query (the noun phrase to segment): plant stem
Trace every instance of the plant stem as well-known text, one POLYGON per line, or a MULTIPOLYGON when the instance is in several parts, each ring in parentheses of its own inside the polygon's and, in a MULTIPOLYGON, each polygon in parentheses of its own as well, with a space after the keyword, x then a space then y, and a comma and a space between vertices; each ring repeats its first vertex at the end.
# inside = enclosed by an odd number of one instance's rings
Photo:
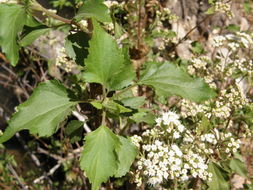
POLYGON ((35 11, 40 11, 46 14, 46 15, 51 17, 64 23, 68 24, 72 24, 72 20, 67 19, 60 16, 48 10, 42 6, 35 0, 33 0, 31 5, 30 8, 35 11))

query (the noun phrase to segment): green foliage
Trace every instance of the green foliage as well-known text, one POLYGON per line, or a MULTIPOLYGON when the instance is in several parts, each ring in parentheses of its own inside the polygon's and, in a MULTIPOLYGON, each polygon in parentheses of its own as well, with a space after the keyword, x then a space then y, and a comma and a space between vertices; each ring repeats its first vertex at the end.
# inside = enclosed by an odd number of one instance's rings
POLYGON ((119 163, 118 166, 118 168, 114 176, 117 177, 121 177, 125 175, 129 171, 132 164, 135 159, 136 155, 137 155, 137 151, 135 146, 131 143, 130 139, 124 138, 126 137, 118 136, 119 139, 122 145, 116 149, 117 154, 119 163))
POLYGON ((243 4, 243 9, 245 13, 250 14, 252 10, 252 2, 250 1, 244 1, 243 4))
POLYGON ((41 25, 41 26, 30 29, 30 30, 19 42, 20 45, 24 47, 29 45, 38 38, 38 37, 47 33, 52 29, 45 26, 41 25))
POLYGON ((19 58, 19 46, 17 43, 17 38, 18 34, 22 31, 23 27, 26 23, 27 15, 24 7, 19 5, 11 4, 12 5, 6 4, 0 4, 0 45, 2 49, 2 50, 6 55, 6 56, 14 67, 17 63, 19 58))
POLYGON ((203 54, 205 52, 203 47, 200 42, 196 41, 195 41, 191 43, 192 48, 191 49, 192 52, 198 55, 203 54))
POLYGON ((240 31, 240 27, 239 26, 234 24, 231 24, 227 26, 226 29, 232 32, 236 32, 240 31))
POLYGON ((139 82, 138 83, 154 87, 158 96, 165 96, 167 97, 173 95, 177 95, 190 100, 197 102, 201 102, 205 100, 209 99, 215 96, 215 92, 208 87, 208 86, 202 79, 198 78, 191 78, 188 74, 178 67, 168 62, 163 63, 149 63, 147 68, 143 73, 139 82))
POLYGON ((224 172, 221 167, 214 163, 210 163, 208 169, 210 173, 211 171, 212 175, 213 173, 212 180, 208 182, 209 190, 229 190, 230 188, 230 187, 226 178, 225 179, 226 174, 224 172))
POLYGON ((84 73, 84 77, 87 82, 95 83, 99 83, 105 86, 109 90, 118 90, 130 84, 134 77, 134 74, 132 66, 126 63, 121 51, 118 47, 116 41, 108 34, 103 30, 95 20, 93 20, 94 30, 93 36, 89 43, 89 55, 85 61, 86 69, 84 73))
POLYGON ((57 80, 52 80, 40 84, 34 91, 30 98, 25 102, 17 107, 17 112, 14 114, 9 122, 9 125, 2 136, 0 136, 0 144, 8 140, 17 132, 21 130, 27 129, 33 134, 37 134, 40 136, 49 136, 56 132, 58 128, 60 122, 62 122, 66 117, 74 108, 77 102, 72 102, 68 96, 67 89, 61 84, 57 80))
POLYGON ((87 47, 88 49, 88 42, 90 38, 87 33, 85 33, 81 31, 78 32, 73 34, 68 35, 68 36, 65 40, 65 47, 67 55, 74 60, 79 65, 84 65, 84 61, 88 54, 87 47))
POLYGON ((85 172, 89 180, 92 184, 92 190, 98 190, 101 183, 105 182, 117 172, 118 165, 117 162, 117 156, 115 150, 121 146, 121 143, 119 139, 115 134, 111 132, 109 128, 105 126, 100 126, 99 128, 92 132, 88 134, 85 138, 85 142, 84 149, 81 156, 80 161, 80 166, 85 172))
POLYGON ((93 18, 101 22, 109 22, 111 21, 111 17, 110 16, 109 11, 106 5, 104 5, 101 1, 93 0, 89 0, 85 1, 81 8, 79 10, 75 18, 77 19, 88 18, 93 18))
POLYGON ((115 135, 108 127, 102 125, 94 131, 88 134, 85 138, 85 142, 84 149, 81 156, 80 161, 81 168, 84 170, 87 176, 92 184, 92 190, 96 190, 99 189, 101 183, 106 182, 109 178, 114 176, 117 177, 121 177, 125 175, 129 170, 136 156, 137 152, 135 147, 130 140, 124 137, 115 135))
POLYGON ((247 171, 244 164, 241 160, 234 158, 235 159, 231 159, 230 164, 229 164, 231 169, 235 172, 243 177, 247 178, 247 171))
POLYGON ((70 143, 74 143, 75 142, 80 141, 83 133, 83 128, 82 126, 83 124, 84 123, 78 120, 72 120, 71 123, 70 121, 66 127, 65 131, 66 135, 70 138, 70 143))

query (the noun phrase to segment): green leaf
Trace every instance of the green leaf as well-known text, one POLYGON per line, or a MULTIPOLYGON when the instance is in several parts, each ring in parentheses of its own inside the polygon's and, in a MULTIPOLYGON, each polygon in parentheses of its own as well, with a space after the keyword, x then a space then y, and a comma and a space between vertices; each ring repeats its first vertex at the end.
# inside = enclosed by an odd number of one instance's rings
POLYGON ((129 118, 132 119, 134 122, 139 123, 144 122, 150 125, 156 124, 155 123, 155 115, 151 113, 151 112, 146 109, 138 109, 138 112, 134 114, 129 118))
POLYGON ((190 100, 197 102, 201 102, 215 96, 215 92, 202 80, 204 79, 190 77, 187 73, 180 68, 169 62, 161 63, 149 63, 149 65, 142 75, 140 81, 137 83, 147 85, 153 87, 156 91, 157 96, 165 96, 167 97, 173 95, 177 95, 190 100))
POLYGON ((70 58, 74 59, 76 63, 83 66, 85 58, 87 58, 88 52, 88 42, 90 38, 88 34, 81 31, 78 32, 73 34, 68 35, 68 36, 65 40, 65 46, 66 52, 70 58))
POLYGON ((212 179, 213 180, 209 181, 208 182, 209 189, 207 190, 229 190, 230 188, 230 187, 228 182, 229 181, 224 178, 224 173, 222 169, 216 164, 214 163, 210 163, 208 168, 209 172, 211 172, 213 174, 212 179))
POLYGON ((30 28, 31 31, 24 36, 19 42, 20 45, 24 47, 29 45, 34 41, 40 36, 49 32, 51 29, 42 25, 43 26, 32 28, 30 28))
POLYGON ((205 52, 204 48, 203 47, 200 42, 196 41, 195 41, 191 43, 191 47, 192 45, 191 51, 196 54, 201 54, 205 52))
POLYGON ((205 13, 205 14, 210 15, 215 13, 215 7, 213 6, 209 8, 205 13))
POLYGON ((85 59, 86 70, 84 73, 84 77, 87 82, 99 83, 105 86, 109 90, 118 90, 130 84, 134 77, 133 67, 126 61, 122 52, 117 45, 116 41, 107 33, 103 30, 95 20, 93 20, 94 28, 94 32, 92 38, 89 43, 89 54, 86 60, 85 59))
POLYGON ((121 144, 119 138, 105 126, 100 126, 99 128, 92 132, 88 134, 85 138, 85 142, 84 149, 81 156, 80 163, 81 168, 84 170, 89 180, 92 184, 92 190, 98 190, 101 184, 101 183, 105 182, 116 173, 118 167, 117 162, 117 156, 115 151, 121 144))
POLYGON ((209 132, 211 128, 210 120, 204 115, 203 114, 202 119, 197 129, 197 132, 199 135, 204 133, 204 134, 209 132))
POLYGON ((80 8, 75 18, 78 19, 89 18, 93 18, 101 22, 111 22, 111 18, 110 16, 108 7, 104 4, 103 3, 96 0, 88 0, 83 3, 83 4, 80 8))
POLYGON ((237 173, 243 177, 247 178, 247 171, 243 162, 238 159, 234 158, 233 160, 232 158, 229 165, 232 170, 237 173))
POLYGON ((26 22, 27 15, 25 10, 23 6, 18 5, 14 4, 0 4, 0 45, 2 49, 2 50, 6 55, 6 56, 13 66, 17 64, 19 57, 19 47, 17 43, 17 38, 18 34, 22 31, 23 27, 26 22))
POLYGON ((112 112, 118 114, 123 113, 132 112, 132 110, 127 108, 112 100, 108 99, 107 99, 103 102, 103 106, 108 109, 109 112, 112 112))
POLYGON ((27 101, 17 107, 17 111, 12 117, 8 124, 9 125, 2 136, 0 136, 0 143, 4 142, 11 138, 15 133, 21 130, 27 129, 33 134, 37 134, 40 136, 49 136, 56 132, 57 129, 60 122, 62 122, 73 109, 76 102, 71 101, 68 95, 67 89, 61 84, 55 80, 43 82, 35 89, 33 93, 27 101))
POLYGON ((92 101, 91 103, 94 107, 98 109, 102 109, 103 105, 102 105, 101 101, 95 100, 96 101, 92 101))
POLYGON ((82 126, 84 123, 78 120, 73 120, 69 122, 65 130, 66 135, 70 138, 70 143, 73 143, 81 140, 82 135, 83 131, 83 127, 82 126))
POLYGON ((240 26, 233 24, 231 24, 229 25, 225 28, 231 32, 236 32, 240 31, 240 26))
POLYGON ((126 138, 121 136, 118 136, 122 145, 123 146, 118 147, 116 150, 118 157, 119 163, 118 168, 115 174, 115 177, 121 177, 125 175, 129 171, 132 164, 135 159, 135 158, 137 154, 137 150, 136 148, 129 139, 126 138))
POLYGON ((145 97, 139 96, 141 97, 129 97, 121 99, 120 100, 124 105, 125 106, 130 107, 136 109, 143 105, 145 102, 145 97))

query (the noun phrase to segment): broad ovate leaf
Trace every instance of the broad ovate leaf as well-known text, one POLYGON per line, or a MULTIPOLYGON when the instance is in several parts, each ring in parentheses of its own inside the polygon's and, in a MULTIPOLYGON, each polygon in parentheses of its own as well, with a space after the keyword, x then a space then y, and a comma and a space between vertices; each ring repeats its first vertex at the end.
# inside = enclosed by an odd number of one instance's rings
POLYGON ((77 19, 88 18, 93 18, 101 22, 110 22, 111 20, 111 19, 108 7, 101 1, 95 0, 88 0, 83 3, 83 4, 80 8, 75 18, 77 19))
POLYGON ((235 172, 241 176, 245 178, 247 178, 247 171, 245 167, 245 165, 241 160, 235 158, 231 159, 231 160, 229 164, 230 168, 235 172))
POLYGON ((125 175, 126 175, 127 171, 128 173, 133 162, 134 161, 137 154, 137 150, 136 148, 129 139, 126 138, 121 136, 118 136, 122 145, 117 148, 116 150, 118 157, 119 163, 118 168, 115 174, 115 177, 121 177, 125 175))
POLYGON ((227 179, 225 179, 225 173, 222 169, 221 167, 216 164, 211 162, 209 165, 208 170, 213 176, 211 181, 208 181, 208 186, 209 186, 208 190, 229 190, 230 188, 229 184, 227 179))
POLYGON ((117 156, 114 150, 121 145, 119 138, 106 126, 100 126, 99 128, 92 132, 88 134, 85 138, 85 142, 84 149, 81 156, 80 163, 81 169, 84 170, 89 180, 92 184, 92 190, 98 190, 101 184, 101 183, 105 182, 112 176, 116 173, 118 167, 117 160, 117 156))
POLYGON ((49 32, 51 29, 47 27, 42 25, 43 26, 35 27, 30 27, 28 32, 27 33, 19 42, 20 45, 24 47, 29 45, 33 43, 36 39, 42 35, 43 35, 49 32))
POLYGON ((60 122, 62 122, 70 113, 74 108, 76 102, 70 100, 68 93, 66 88, 56 80, 43 82, 35 89, 33 93, 27 101, 17 107, 17 111, 12 117, 8 123, 9 125, 0 138, 0 143, 4 142, 11 138, 16 132, 27 129, 33 134, 37 134, 40 136, 50 136, 55 133, 58 128, 60 122))
POLYGON ((177 95, 190 100, 197 102, 201 102, 209 99, 215 96, 215 92, 205 83, 203 79, 197 78, 193 78, 180 68, 173 64, 169 62, 162 63, 148 63, 148 67, 146 69, 143 73, 139 82, 137 83, 153 87, 155 89, 157 96, 166 96, 177 95))
POLYGON ((126 61, 124 56, 121 50, 118 46, 115 40, 109 34, 105 32, 95 20, 93 20, 94 32, 91 39, 89 43, 89 54, 85 62, 86 69, 84 73, 84 77, 87 82, 95 83, 99 83, 105 86, 109 90, 118 90, 124 87, 129 85, 132 81, 134 77, 133 67, 126 61))
POLYGON ((7 58, 11 63, 14 67, 17 63, 19 58, 19 46, 17 43, 17 38, 18 34, 22 31, 23 27, 26 22, 27 15, 24 7, 20 5, 14 4, 0 4, 0 48, 1 46, 3 52, 5 53, 7 58))

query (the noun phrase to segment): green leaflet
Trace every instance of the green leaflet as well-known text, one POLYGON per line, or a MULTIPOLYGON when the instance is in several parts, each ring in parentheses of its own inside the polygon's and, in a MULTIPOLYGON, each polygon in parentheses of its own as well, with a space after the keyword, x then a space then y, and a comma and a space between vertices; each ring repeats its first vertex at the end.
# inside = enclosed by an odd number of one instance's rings
POLYGON ((153 87, 156 91, 157 96, 165 96, 167 97, 171 95, 177 95, 190 100, 197 102, 201 102, 215 96, 215 92, 200 78, 191 78, 188 74, 178 67, 171 63, 167 62, 163 63, 149 63, 148 67, 143 73, 139 82, 137 83, 147 85, 153 87))
POLYGON ((115 174, 115 177, 121 177, 125 175, 129 171, 132 164, 135 159, 135 158, 137 154, 137 150, 136 148, 129 139, 126 138, 121 136, 118 136, 122 145, 120 147, 116 147, 119 148, 116 150, 118 157, 119 163, 118 168, 115 174))
POLYGON ((105 126, 100 126, 99 128, 92 132, 88 134, 85 138, 85 142, 84 149, 81 156, 80 162, 81 168, 85 171, 87 176, 89 180, 92 184, 92 190, 98 190, 101 184, 102 183, 107 181, 110 177, 114 175, 117 170, 118 165, 117 164, 117 157, 115 151, 115 149, 121 145, 118 137, 105 126))
POLYGON ((208 181, 208 186, 209 186, 208 190, 229 190, 230 188, 228 181, 224 178, 224 172, 218 165, 214 163, 210 163, 208 168, 209 172, 211 172, 213 174, 212 179, 212 181, 208 181))
POLYGON ((108 127, 104 126, 100 126, 99 128, 92 132, 88 134, 85 138, 85 142, 84 149, 81 156, 80 161, 80 166, 85 172, 89 180, 92 184, 92 190, 98 190, 102 182, 107 182, 108 178, 113 176, 117 177, 121 177, 125 175, 129 170, 136 156, 137 152, 135 147, 130 140, 124 137, 115 135, 108 127))
POLYGON ((109 90, 118 90, 124 87, 129 85, 132 81, 134 77, 134 73, 132 65, 131 65, 126 61, 122 52, 117 45, 116 41, 100 27, 98 23, 93 19, 94 31, 93 36, 89 43, 89 55, 85 61, 86 69, 84 73, 84 77, 87 82, 99 83, 105 86, 109 90))
POLYGON ((23 27, 26 22, 27 16, 26 12, 23 6, 18 5, 14 4, 8 5, 10 4, 0 4, 0 45, 2 49, 2 50, 6 55, 6 56, 14 67, 17 63, 19 58, 19 47, 16 41, 18 33, 22 31, 23 27))
POLYGON ((103 5, 103 1, 93 0, 87 0, 89 1, 85 1, 81 8, 79 10, 75 18, 77 19, 88 18, 93 18, 101 22, 111 22, 111 18, 110 16, 108 7, 104 4, 103 5))
POLYGON ((27 129, 33 134, 37 134, 40 136, 49 136, 56 132, 57 129, 60 122, 62 122, 73 109, 76 102, 71 101, 68 96, 67 89, 61 84, 57 80, 53 80, 42 83, 36 88, 31 96, 27 101, 22 104, 18 106, 17 111, 12 117, 8 124, 9 125, 2 136, 0 136, 0 144, 8 140, 17 132, 21 130, 27 129))

